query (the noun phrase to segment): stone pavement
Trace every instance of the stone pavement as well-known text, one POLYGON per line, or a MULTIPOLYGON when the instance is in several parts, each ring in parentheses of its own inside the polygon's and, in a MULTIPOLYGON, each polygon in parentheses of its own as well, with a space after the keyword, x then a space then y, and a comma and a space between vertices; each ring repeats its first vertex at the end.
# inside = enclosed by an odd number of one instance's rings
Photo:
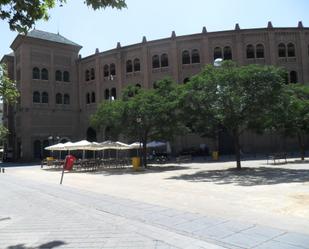
POLYGON ((248 223, 238 222, 232 219, 215 218, 164 207, 117 197, 75 189, 62 185, 33 182, 7 174, 0 174, 0 248, 7 249, 81 248, 156 248, 160 249, 171 248, 228 248, 232 249, 243 248, 268 249, 309 249, 309 235, 291 232, 287 230, 281 230, 248 223))

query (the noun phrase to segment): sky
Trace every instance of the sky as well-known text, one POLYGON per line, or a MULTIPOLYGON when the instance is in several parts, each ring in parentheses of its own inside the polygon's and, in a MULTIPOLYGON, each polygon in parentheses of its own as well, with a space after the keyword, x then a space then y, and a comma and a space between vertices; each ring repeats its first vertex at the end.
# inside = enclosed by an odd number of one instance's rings
MULTIPOLYGON (((208 32, 234 29, 236 23, 239 23, 240 28, 257 28, 266 27, 268 21, 272 21, 273 27, 297 27, 298 21, 302 21, 305 27, 309 27, 309 0, 303 0, 189 0, 126 0, 128 7, 127 9, 119 10, 108 8, 104 10, 94 11, 83 4, 84 0, 67 0, 68 3, 61 7, 58 6, 50 11, 50 20, 46 22, 42 20, 35 25, 36 29, 42 30, 54 33, 58 32, 65 37, 83 46, 80 52, 83 57, 94 53, 96 48, 103 51, 115 48, 118 41, 123 46, 129 45, 141 42, 144 35, 148 41, 169 37, 174 30, 177 35, 184 35, 198 33, 202 31, 202 27, 205 26, 208 32)), ((17 34, 9 29, 8 23, 0 19, 0 60, 4 54, 12 52, 10 46, 17 34)))

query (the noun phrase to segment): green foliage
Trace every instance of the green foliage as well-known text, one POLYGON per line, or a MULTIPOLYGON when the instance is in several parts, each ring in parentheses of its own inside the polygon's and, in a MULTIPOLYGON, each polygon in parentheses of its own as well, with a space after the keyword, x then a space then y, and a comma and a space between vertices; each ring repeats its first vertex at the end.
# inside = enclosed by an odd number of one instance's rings
POLYGON ((109 128, 112 137, 116 137, 117 135, 121 133, 122 126, 123 124, 124 106, 124 102, 120 100, 115 100, 113 101, 106 101, 102 102, 96 112, 91 118, 91 125, 99 129, 102 128, 104 129, 109 128))
POLYGON ((125 118, 127 124, 126 133, 129 136, 133 136, 137 137, 140 131, 143 139, 150 139, 155 140, 162 139, 166 140, 171 139, 176 133, 180 132, 181 123, 175 110, 178 103, 178 97, 176 93, 176 85, 168 78, 157 83, 157 88, 149 90, 141 89, 131 98, 126 98, 126 94, 124 97, 126 103, 125 118), (138 126, 138 130, 134 127, 138 126), (141 120, 138 123, 137 120, 141 120))
POLYGON ((0 125, 0 141, 1 141, 5 140, 7 136, 9 133, 8 129, 2 125, 0 125))
MULTIPOLYGON (((105 102, 101 104, 95 115, 92 116, 92 125, 99 127, 111 127, 115 133, 122 134, 134 141, 141 141, 145 145, 150 140, 171 140, 175 134, 181 133, 184 129, 180 118, 176 110, 178 106, 178 95, 176 89, 176 85, 168 78, 157 83, 157 89, 143 89, 133 86, 128 86, 123 92, 122 98, 123 99, 111 102, 105 102)), ((146 161, 146 148, 145 146, 143 152, 144 158, 144 164, 146 161)))
MULTIPOLYGON (((0 19, 8 21, 11 30, 20 32, 21 33, 26 33, 33 25, 36 21, 41 20, 48 20, 49 16, 48 11, 52 8, 54 8, 57 2, 60 4, 65 4, 68 0, 58 0, 60 1, 52 0, 0 0, 0 19)), ((85 0, 84 3, 92 8, 96 10, 103 8, 110 7, 120 9, 125 8, 126 6, 125 0, 85 0)))
MULTIPOLYGON (((259 129, 270 106, 276 103, 283 83, 282 74, 282 70, 271 66, 267 66, 251 65, 239 67, 234 63, 230 61, 224 61, 221 67, 216 67, 209 65, 199 74, 191 78, 190 82, 185 85, 182 94, 182 109, 188 123, 190 123, 192 129, 206 136, 215 137, 222 128, 231 134, 234 140, 236 154, 239 154, 239 137, 246 129, 259 129)), ((237 165, 240 169, 240 158, 237 158, 237 165)))
POLYGON ((16 87, 16 83, 13 81, 9 79, 6 66, 5 64, 0 64, 0 95, 2 99, 5 103, 15 103, 18 97, 19 97, 19 93, 16 87))
POLYGON ((304 159, 305 142, 304 144, 305 134, 309 134, 309 86, 304 85, 300 84, 288 84, 290 85, 285 85, 280 96, 280 101, 278 101, 276 105, 274 105, 269 114, 267 121, 267 128, 273 130, 277 131, 284 136, 297 137, 298 139, 299 145, 301 152, 302 159, 304 159))

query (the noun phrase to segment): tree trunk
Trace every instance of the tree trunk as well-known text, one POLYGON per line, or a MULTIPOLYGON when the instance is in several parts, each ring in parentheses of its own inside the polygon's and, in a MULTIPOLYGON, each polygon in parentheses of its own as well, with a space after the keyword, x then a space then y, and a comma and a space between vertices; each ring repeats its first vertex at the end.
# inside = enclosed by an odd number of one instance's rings
POLYGON ((234 144, 235 154, 237 169, 241 169, 241 164, 240 151, 239 138, 239 134, 237 130, 236 130, 234 131, 233 132, 234 144))
POLYGON ((301 133, 299 133, 297 134, 299 146, 301 155, 301 160, 304 161, 305 159, 305 148, 301 133))

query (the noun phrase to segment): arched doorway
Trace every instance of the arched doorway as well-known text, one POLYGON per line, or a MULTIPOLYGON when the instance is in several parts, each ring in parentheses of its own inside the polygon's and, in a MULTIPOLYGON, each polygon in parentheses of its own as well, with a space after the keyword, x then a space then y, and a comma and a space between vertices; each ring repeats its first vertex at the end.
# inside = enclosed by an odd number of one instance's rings
POLYGON ((95 130, 91 127, 90 126, 87 130, 87 140, 91 142, 93 142, 97 141, 97 135, 95 130))
POLYGON ((41 141, 39 140, 35 140, 33 144, 33 155, 34 159, 41 159, 42 157, 42 150, 41 141))
POLYGON ((48 140, 44 140, 43 143, 43 158, 45 158, 49 156, 50 156, 50 151, 49 150, 45 150, 44 148, 49 146, 49 141, 48 140))

